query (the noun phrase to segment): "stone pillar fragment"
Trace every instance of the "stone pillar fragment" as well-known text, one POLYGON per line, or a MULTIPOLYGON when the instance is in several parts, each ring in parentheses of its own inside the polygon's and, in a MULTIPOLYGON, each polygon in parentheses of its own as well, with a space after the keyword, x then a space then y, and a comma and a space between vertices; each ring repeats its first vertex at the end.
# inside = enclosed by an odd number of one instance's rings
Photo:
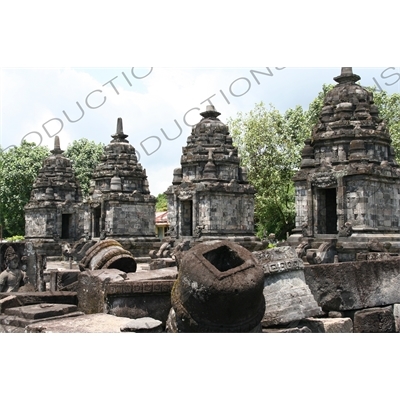
POLYGON ((137 265, 135 260, 131 253, 123 248, 119 242, 111 239, 105 239, 107 240, 102 240, 93 245, 87 252, 85 256, 78 265, 81 271, 89 270, 110 269, 117 269, 127 273, 136 272, 137 265))
POLYGON ((287 324, 291 322, 300 320, 304 318, 320 316, 322 312, 305 281, 304 270, 304 266, 302 260, 298 258, 294 249, 290 247, 281 247, 252 253, 264 272, 264 288, 263 292, 266 304, 265 313, 262 322, 263 328, 267 327, 287 324))

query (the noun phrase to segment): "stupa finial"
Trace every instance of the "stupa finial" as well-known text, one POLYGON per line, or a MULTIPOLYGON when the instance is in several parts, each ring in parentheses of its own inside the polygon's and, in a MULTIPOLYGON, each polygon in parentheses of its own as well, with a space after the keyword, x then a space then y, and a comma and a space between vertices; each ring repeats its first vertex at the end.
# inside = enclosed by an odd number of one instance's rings
POLYGON ((361 79, 360 76, 353 73, 352 67, 342 67, 341 70, 341 75, 333 79, 340 84, 349 82, 351 83, 355 83, 359 81, 361 79))
POLYGON ((123 125, 122 118, 118 118, 117 123, 117 133, 123 133, 123 125))
POLYGON ((125 135, 123 131, 123 123, 122 118, 118 118, 117 121, 117 129, 115 134, 111 136, 115 139, 111 141, 114 142, 129 142, 125 139, 129 136, 127 135, 125 135))
POLYGON ((199 114, 205 118, 217 118, 217 117, 222 114, 217 111, 216 110, 214 105, 207 105, 206 107, 206 111, 199 114))
POLYGON ((54 141, 54 148, 51 152, 51 153, 57 155, 57 154, 61 154, 65 151, 61 150, 60 144, 60 140, 59 136, 55 136, 54 141))

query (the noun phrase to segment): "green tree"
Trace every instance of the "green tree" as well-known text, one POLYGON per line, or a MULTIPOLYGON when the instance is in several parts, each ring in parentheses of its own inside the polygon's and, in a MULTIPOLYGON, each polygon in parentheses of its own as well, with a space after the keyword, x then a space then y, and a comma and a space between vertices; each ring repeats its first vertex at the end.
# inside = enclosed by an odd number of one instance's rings
POLYGON ((0 150, 0 223, 3 227, 3 236, 25 235, 25 228, 24 207, 29 200, 34 182, 45 158, 50 154, 48 148, 24 141, 20 146, 11 149, 5 152, 0 150))
POLYGON ((159 212, 163 211, 167 211, 167 198, 165 194, 163 193, 162 193, 158 195, 156 199, 156 211, 159 212))
POLYGON ((374 97, 374 101, 377 106, 379 110, 380 116, 387 124, 392 140, 392 144, 395 150, 397 163, 400 163, 400 93, 389 94, 385 91, 381 91, 374 87, 368 87, 367 89, 373 92, 374 97))
POLYGON ((286 237, 286 233, 294 227, 295 216, 294 197, 294 186, 292 182, 293 171, 297 168, 301 159, 301 150, 304 144, 304 140, 310 135, 309 124, 309 118, 300 105, 282 114, 271 104, 267 109, 264 104, 256 104, 254 109, 247 114, 239 113, 236 119, 229 121, 230 130, 241 157, 243 165, 247 168, 249 181, 253 184, 257 192, 255 211, 257 234, 262 237, 274 232, 279 240, 286 237))
POLYGON ((92 174, 96 166, 97 166, 104 151, 104 144, 98 144, 83 137, 82 139, 76 140, 68 146, 64 154, 64 156, 68 158, 72 161, 74 170, 76 177, 80 184, 84 196, 88 196, 90 187, 90 182, 92 174))
MULTIPOLYGON (((242 160, 242 164, 247 167, 249 180, 257 190, 255 208, 255 213, 257 234, 262 237, 274 232, 278 239, 285 239, 287 234, 295 227, 295 196, 292 178, 299 165, 305 140, 310 137, 313 127, 318 121, 326 93, 335 85, 324 85, 321 91, 306 110, 299 106, 281 113, 271 105, 267 108, 263 103, 256 104, 254 109, 247 114, 239 113, 236 118, 229 120, 230 130, 242 160)), ((380 111, 380 116, 387 122, 392 138, 398 161, 400 162, 400 94, 389 94, 385 92, 381 92, 374 88, 366 88, 374 93, 374 99, 380 111)))
POLYGON ((312 129, 314 125, 318 123, 320 114, 323 107, 325 97, 328 92, 333 89, 337 85, 331 84, 324 84, 321 90, 317 96, 310 104, 308 109, 306 113, 307 114, 306 118, 308 119, 308 125, 307 129, 310 129, 310 135, 312 129))

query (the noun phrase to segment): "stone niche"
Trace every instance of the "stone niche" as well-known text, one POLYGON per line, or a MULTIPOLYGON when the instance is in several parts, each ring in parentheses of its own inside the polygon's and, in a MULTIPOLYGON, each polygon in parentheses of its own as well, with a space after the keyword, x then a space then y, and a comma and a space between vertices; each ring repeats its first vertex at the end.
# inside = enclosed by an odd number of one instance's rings
MULTIPOLYGON (((291 246, 299 246, 299 255, 305 257, 307 250, 317 250, 325 241, 337 240, 335 251, 339 261, 355 261, 360 253, 369 252, 368 243, 372 240, 387 244, 387 250, 391 253, 400 253, 399 215, 400 211, 400 170, 395 160, 391 138, 385 122, 379 117, 378 108, 374 103, 373 94, 356 83, 361 78, 348 67, 343 67, 340 75, 334 79, 338 84, 325 96, 323 108, 318 122, 312 132, 312 138, 306 141, 303 151, 301 166, 294 178, 296 201, 296 228, 289 240, 291 246)), ((318 258, 323 262, 323 257, 318 258)))

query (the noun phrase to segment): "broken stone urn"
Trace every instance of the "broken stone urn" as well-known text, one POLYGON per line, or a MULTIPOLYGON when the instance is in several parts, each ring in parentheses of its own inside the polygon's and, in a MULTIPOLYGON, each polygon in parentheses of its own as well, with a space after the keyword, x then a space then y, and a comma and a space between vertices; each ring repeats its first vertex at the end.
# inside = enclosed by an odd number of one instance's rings
POLYGON ((265 309, 265 301, 263 295, 263 268, 257 264, 249 251, 234 242, 222 241, 210 241, 196 246, 185 254, 180 263, 179 273, 171 294, 171 303, 172 307, 167 322, 167 332, 261 332, 261 322, 265 309))
POLYGON ((136 272, 137 265, 133 256, 129 251, 125 250, 119 242, 111 239, 106 239, 98 242, 88 250, 85 256, 78 265, 81 271, 89 270, 110 269, 116 269, 128 273, 136 272))
POLYGON ((264 271, 264 294, 266 305, 265 314, 262 321, 263 328, 283 325, 309 317, 314 317, 322 315, 323 313, 313 296, 311 291, 305 280, 304 267, 303 261, 297 257, 296 251, 292 247, 286 246, 252 253, 252 254, 264 271))

